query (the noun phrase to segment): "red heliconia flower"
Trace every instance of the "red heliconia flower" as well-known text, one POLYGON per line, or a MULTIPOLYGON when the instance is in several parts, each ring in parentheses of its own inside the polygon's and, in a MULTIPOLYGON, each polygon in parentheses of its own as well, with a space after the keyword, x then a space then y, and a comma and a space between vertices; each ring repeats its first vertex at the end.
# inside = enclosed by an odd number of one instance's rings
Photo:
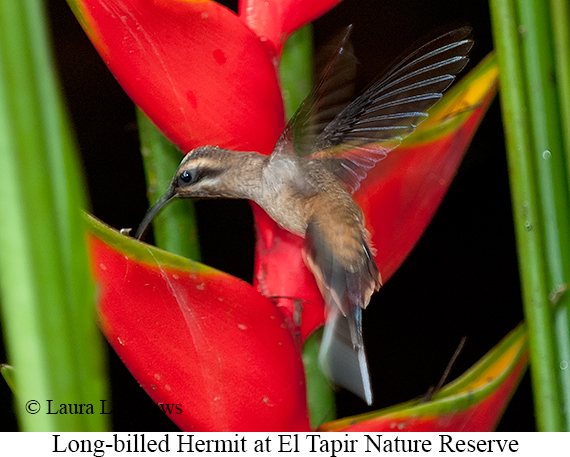
POLYGON ((293 337, 284 317, 275 306, 246 283, 214 269, 175 256, 124 237, 91 220, 90 247, 95 278, 101 286, 99 305, 103 332, 140 384, 156 402, 173 405, 172 420, 185 430, 232 430, 240 431, 263 430, 308 430, 304 376, 299 344, 293 337))
POLYGON ((342 0, 317 1, 295 0, 270 1, 260 0, 242 0, 239 5, 240 16, 246 25, 255 32, 258 37, 272 47, 273 52, 279 54, 289 34, 309 22, 318 17, 342 0))
MULTIPOLYGON (((255 282, 252 286, 232 277, 120 235, 90 219, 93 272, 100 286, 99 310, 102 330, 123 361, 156 403, 180 404, 181 413, 169 415, 183 430, 252 430, 309 430, 301 352, 302 343, 311 332, 323 323, 324 304, 314 279, 302 260, 301 239, 279 228, 260 208, 253 204, 258 238, 256 249, 255 282), (287 298, 271 301, 267 297, 294 297, 304 301, 300 327, 292 318, 293 300, 287 298)), ((185 151, 208 144, 234 149, 270 153, 285 124, 277 74, 277 61, 286 35, 326 11, 340 1, 258 0, 241 1, 239 16, 212 1, 154 0, 68 0, 98 51, 131 98, 173 142, 185 151)), ((362 207, 378 253, 376 260, 385 281, 392 275, 418 240, 444 196, 469 141, 496 91, 497 70, 493 60, 487 60, 440 103, 421 129, 371 173, 355 197, 362 207)), ((498 408, 502 410, 508 398, 507 394, 498 408)), ((491 419, 485 427, 494 427, 491 419)))

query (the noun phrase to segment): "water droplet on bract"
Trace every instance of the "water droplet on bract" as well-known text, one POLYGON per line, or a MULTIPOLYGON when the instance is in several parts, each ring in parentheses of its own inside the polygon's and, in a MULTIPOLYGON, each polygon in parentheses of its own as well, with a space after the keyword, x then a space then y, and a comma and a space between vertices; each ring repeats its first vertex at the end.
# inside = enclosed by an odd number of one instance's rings
POLYGON ((560 362, 559 366, 561 370, 566 370, 568 367, 568 362, 565 360, 564 360, 560 362))
POLYGON ((551 152, 548 150, 544 150, 546 151, 543 151, 542 155, 543 159, 549 159, 551 156, 551 152))
POLYGON ((524 224, 525 229, 529 231, 532 230, 532 223, 531 225, 530 221, 525 221, 524 224))

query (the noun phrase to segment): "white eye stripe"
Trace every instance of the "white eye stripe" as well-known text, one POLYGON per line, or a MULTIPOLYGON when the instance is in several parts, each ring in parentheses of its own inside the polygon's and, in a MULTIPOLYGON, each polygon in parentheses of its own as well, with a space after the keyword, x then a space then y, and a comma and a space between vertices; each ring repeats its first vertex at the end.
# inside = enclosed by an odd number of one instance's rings
POLYGON ((213 177, 207 177, 199 180, 201 181, 199 181, 200 186, 207 186, 209 185, 214 186, 218 186, 220 183, 221 182, 217 179, 213 177))
POLYGON ((189 166, 194 169, 199 168, 216 169, 220 168, 220 161, 218 160, 206 157, 198 157, 196 158, 190 158, 183 164, 184 168, 189 169, 189 166))

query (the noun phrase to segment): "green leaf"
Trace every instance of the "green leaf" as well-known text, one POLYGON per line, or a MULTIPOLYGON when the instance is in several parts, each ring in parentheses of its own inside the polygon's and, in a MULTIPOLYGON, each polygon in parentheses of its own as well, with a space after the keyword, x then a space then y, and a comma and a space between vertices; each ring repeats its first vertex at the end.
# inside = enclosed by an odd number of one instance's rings
POLYGON ((15 382, 18 388, 17 412, 21 428, 26 431, 101 431, 107 428, 107 417, 100 415, 67 415, 29 414, 25 408, 26 401, 35 400, 42 404, 49 399, 56 403, 97 403, 108 398, 102 340, 97 328, 94 304, 95 292, 89 272, 84 226, 79 209, 85 207, 85 194, 67 119, 63 108, 52 62, 43 4, 40 0, 26 0, 19 2, 0 2, 0 195, 0 275, 2 318, 9 360, 15 369, 15 382))

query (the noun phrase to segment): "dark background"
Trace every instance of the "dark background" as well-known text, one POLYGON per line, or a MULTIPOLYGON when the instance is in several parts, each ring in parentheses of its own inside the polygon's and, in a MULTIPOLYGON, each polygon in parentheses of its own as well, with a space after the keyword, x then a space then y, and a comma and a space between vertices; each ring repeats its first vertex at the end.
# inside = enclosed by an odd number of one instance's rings
MULTIPOLYGON (((484 120, 446 197, 420 242, 399 270, 373 299, 365 314, 364 331, 372 374, 375 402, 372 409, 348 392, 338 393, 338 416, 342 417, 396 404, 422 395, 438 381, 462 337, 467 335, 467 342, 451 373, 451 380, 464 372, 522 320, 521 302, 503 135, 497 99, 484 120)), ((48 4, 57 64, 81 153, 93 214, 116 228, 137 227, 147 208, 143 170, 139 152, 133 105, 109 73, 76 21, 64 0, 50 0, 48 4)), ((354 24, 353 43, 360 63, 358 85, 363 86, 418 39, 429 34, 434 28, 470 24, 474 30, 475 45, 468 70, 493 49, 487 0, 460 2, 454 0, 347 0, 314 23, 316 46, 324 43, 350 23, 354 24)), ((253 222, 248 203, 236 201, 210 201, 197 203, 203 262, 251 282, 253 263, 253 222)), ((141 389, 109 348, 115 431, 167 431, 177 429, 141 389)), ((499 431, 529 431, 535 428, 529 377, 527 373, 499 425, 499 431)), ((0 430, 15 430, 17 426, 9 404, 11 397, 7 387, 0 381, 0 430)), ((223 2, 235 10, 237 2, 223 2)), ((6 359, 0 347, 0 363, 6 359)))

